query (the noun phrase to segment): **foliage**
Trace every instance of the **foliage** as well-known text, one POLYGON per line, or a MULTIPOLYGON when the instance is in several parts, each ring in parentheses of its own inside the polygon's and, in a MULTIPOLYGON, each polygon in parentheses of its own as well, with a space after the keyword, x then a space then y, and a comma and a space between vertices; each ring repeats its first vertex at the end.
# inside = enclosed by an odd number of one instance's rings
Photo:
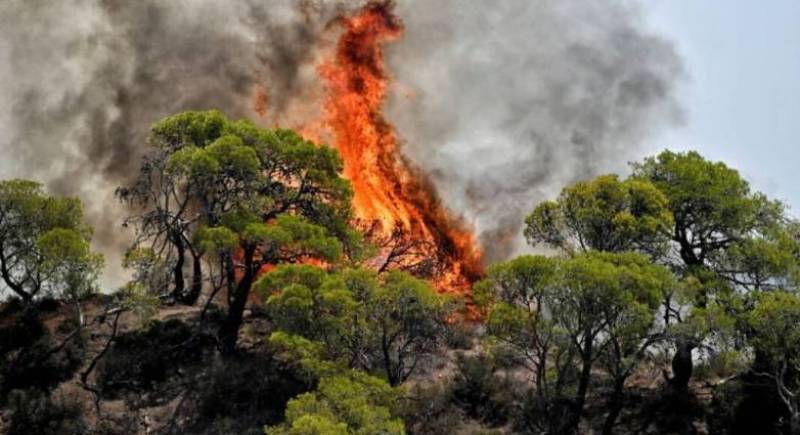
MULTIPOLYGON (((525 256, 490 267, 487 279, 476 286, 477 301, 488 309, 487 332, 493 341, 517 353, 524 366, 533 372, 539 402, 543 407, 556 406, 566 394, 574 394, 576 404, 572 414, 580 415, 588 389, 592 370, 597 361, 602 359, 616 383, 619 395, 625 380, 644 356, 647 349, 656 339, 652 335, 655 316, 662 298, 672 285, 671 273, 638 254, 593 252, 564 259, 549 258, 540 256, 525 256), (580 371, 576 379, 570 368, 575 363, 579 363, 580 371), (577 383, 574 391, 566 389, 573 380, 577 383)), ((612 408, 620 404, 616 402, 611 404, 612 408)), ((578 423, 575 415, 573 425, 578 423)))
POLYGON ((752 342, 757 352, 767 355, 768 365, 759 375, 769 378, 775 383, 777 393, 789 416, 786 426, 788 433, 793 434, 800 432, 800 380, 797 375, 800 371, 800 324, 800 297, 793 293, 776 291, 760 295, 758 303, 749 318, 752 329, 752 342))
POLYGON ((120 197, 132 203, 148 207, 148 212, 133 217, 139 232, 139 242, 158 252, 165 252, 173 269, 174 296, 192 303, 199 293, 203 278, 200 257, 217 269, 224 278, 229 300, 228 317, 221 331, 222 344, 227 351, 233 350, 242 320, 242 313, 256 275, 264 266, 313 258, 332 263, 340 259, 343 252, 352 254, 359 250, 360 236, 348 225, 351 218, 350 200, 352 195, 348 182, 340 177, 342 162, 335 150, 309 142, 289 130, 262 130, 247 121, 230 121, 217 111, 195 112, 189 111, 166 118, 153 125, 151 139, 155 150, 144 160, 139 178, 133 186, 118 190, 120 197), (183 263, 188 251, 193 261, 193 283, 188 292, 184 290, 183 263))
POLYGON ((169 268, 163 258, 150 248, 137 247, 129 250, 125 253, 122 266, 132 272, 131 280, 126 286, 131 288, 134 293, 144 294, 157 297, 166 293, 170 283, 170 275, 169 268))
POLYGON ((186 417, 188 426, 183 429, 188 433, 217 434, 221 435, 233 433, 263 433, 263 426, 269 424, 278 424, 283 418, 287 402, 294 396, 310 390, 313 386, 303 382, 292 370, 285 370, 263 355, 243 355, 236 359, 214 360, 208 369, 201 374, 189 392, 190 398, 180 414, 186 417))
POLYGON ((341 434, 404 433, 404 423, 396 416, 400 413, 397 404, 399 391, 392 387, 385 381, 361 371, 349 368, 339 362, 325 359, 325 351, 320 343, 311 341, 303 337, 282 332, 274 332, 268 341, 279 351, 278 360, 295 365, 295 370, 304 371, 309 380, 315 380, 318 386, 315 391, 302 394, 289 401, 286 412, 286 420, 283 424, 265 428, 267 434, 341 434))
MULTIPOLYGON (((155 322, 145 330, 139 331, 135 330, 118 336, 109 350, 100 361, 97 368, 97 383, 104 397, 111 398, 125 397, 125 393, 136 393, 146 390, 152 390, 163 385, 169 385, 179 374, 190 370, 192 366, 201 366, 205 363, 203 356, 210 344, 208 337, 194 337, 195 332, 190 326, 179 320, 175 319, 162 322, 155 322)), ((172 392, 163 394, 175 394, 172 392)))
POLYGON ((383 381, 374 377, 358 375, 354 370, 351 374, 342 374, 320 378, 317 390, 302 394, 289 401, 286 412, 286 422, 280 426, 268 427, 265 432, 271 435, 295 434, 299 435, 314 434, 322 435, 355 434, 405 434, 403 421, 393 416, 396 405, 396 392, 383 381))
POLYGON ((670 230, 672 219, 667 207, 667 198, 649 182, 631 179, 622 181, 615 175, 605 175, 564 188, 557 200, 544 202, 538 205, 526 219, 525 236, 531 245, 543 243, 570 253, 583 252, 591 250, 618 252, 636 250, 658 255, 665 249, 665 235, 670 230))
MULTIPOLYGON (((27 311, 18 319, 19 323, 0 329, 0 335, 20 333, 20 340, 10 340, 0 354, 0 406, 11 390, 37 389, 45 394, 62 382, 72 377, 81 364, 86 351, 84 337, 79 334, 73 338, 62 343, 57 340, 54 334, 47 330, 38 317, 27 311)), ((57 332, 64 330, 74 330, 77 326, 73 320, 68 318, 58 326, 57 332)))
POLYGON ((669 294, 665 302, 665 318, 676 345, 672 383, 676 390, 686 391, 693 370, 692 351, 705 341, 716 340, 726 346, 732 340, 740 340, 750 327, 743 321, 746 312, 752 305, 753 292, 774 289, 785 285, 796 286, 800 262, 800 247, 796 223, 786 216, 783 204, 770 200, 763 194, 751 191, 749 184, 738 173, 721 162, 710 162, 695 152, 676 153, 666 151, 633 165, 633 179, 650 181, 667 197, 674 224, 670 236, 672 245, 669 254, 661 260, 684 279, 687 297, 669 294))
POLYGON ((633 165, 635 179, 651 181, 667 198, 675 226, 671 232, 678 260, 671 263, 678 269, 691 273, 698 267, 708 268, 728 279, 731 283, 751 289, 760 289, 777 277, 791 277, 797 270, 796 261, 791 261, 791 255, 798 253, 797 240, 791 234, 796 232, 786 218, 783 204, 770 200, 763 194, 751 192, 749 184, 737 171, 720 162, 710 162, 695 152, 679 153, 666 151, 633 165))
POLYGON ((496 427, 507 423, 512 413, 515 389, 513 381, 505 376, 498 375, 496 366, 490 356, 482 354, 474 356, 459 355, 456 360, 456 371, 451 384, 449 393, 454 404, 463 410, 464 414, 470 418, 496 427))
POLYGON ((447 299, 437 294, 427 283, 401 272, 391 272, 382 276, 368 270, 352 269, 329 273, 316 267, 305 265, 283 265, 264 275, 255 286, 266 301, 267 312, 278 330, 301 336, 318 343, 327 358, 354 368, 362 369, 385 377, 391 385, 397 385, 409 377, 418 368, 418 363, 431 355, 443 342, 447 309, 447 299))
POLYGON ((4 287, 29 303, 35 298, 48 295, 76 300, 95 290, 97 276, 103 264, 102 256, 92 252, 89 245, 92 230, 83 220, 82 208, 79 199, 47 196, 40 183, 24 180, 0 181, 0 274, 4 287))

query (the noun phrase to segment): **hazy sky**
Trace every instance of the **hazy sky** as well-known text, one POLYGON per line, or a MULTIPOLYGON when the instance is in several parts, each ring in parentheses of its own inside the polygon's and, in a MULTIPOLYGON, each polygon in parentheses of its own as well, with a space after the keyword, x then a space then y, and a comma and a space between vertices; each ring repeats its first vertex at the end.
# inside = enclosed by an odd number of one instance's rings
POLYGON ((760 190, 791 205, 793 214, 800 217, 800 0, 647 0, 643 9, 652 28, 673 41, 684 59, 689 75, 682 97, 687 114, 685 126, 653 141, 651 151, 666 148, 696 149, 710 158, 722 160, 737 168, 760 190))

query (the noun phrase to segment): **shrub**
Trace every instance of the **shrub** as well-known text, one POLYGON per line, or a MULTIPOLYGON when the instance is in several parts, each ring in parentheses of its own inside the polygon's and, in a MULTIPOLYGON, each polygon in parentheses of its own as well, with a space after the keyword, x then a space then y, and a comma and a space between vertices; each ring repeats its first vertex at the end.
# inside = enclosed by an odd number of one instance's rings
MULTIPOLYGON (((0 361, 0 397, 4 397, 12 390, 23 390, 34 388, 44 391, 49 391, 61 382, 71 378, 79 367, 85 353, 85 343, 80 335, 75 336, 61 346, 62 342, 55 340, 53 336, 45 331, 39 320, 23 319, 18 325, 9 327, 9 334, 32 339, 27 343, 11 343, 0 361)), ((74 327, 69 319, 58 328, 64 330, 74 327)), ((22 338, 12 338, 5 339, 5 345, 22 338)), ((0 335, 6 335, 3 330, 0 335)))
MULTIPOLYGON (((104 396, 108 398, 116 398, 126 392, 138 393, 145 390, 150 390, 158 385, 184 375, 187 370, 201 366, 206 357, 205 353, 213 348, 210 338, 204 335, 195 336, 193 327, 180 320, 174 319, 164 322, 155 322, 148 330, 131 332, 117 337, 109 352, 102 358, 97 367, 97 382, 104 396)), ((168 400, 169 396, 163 397, 159 400, 168 400)))
POLYGON ((82 409, 80 403, 73 398, 62 394, 57 394, 52 397, 45 392, 37 389, 13 390, 9 395, 8 402, 11 418, 8 430, 8 435, 29 435, 33 434, 42 435, 53 435, 85 433, 87 428, 82 416, 82 409))
POLYGON ((485 354, 474 356, 467 356, 459 355, 457 359, 457 370, 451 386, 451 393, 453 402, 462 409, 467 416, 490 425, 501 425, 508 421, 511 414, 514 390, 511 382, 506 378, 496 374, 496 367, 493 360, 485 354))
POLYGON ((187 430, 192 433, 215 434, 244 433, 256 433, 263 434, 263 426, 278 424, 283 417, 287 402, 293 397, 309 390, 311 386, 299 380, 295 374, 278 369, 269 359, 261 355, 243 355, 235 359, 228 359, 215 362, 197 382, 197 386, 192 392, 192 408, 187 410, 191 415, 192 424, 187 430))
POLYGON ((451 433, 460 426, 464 419, 463 412, 452 401, 450 386, 444 383, 426 383, 414 386, 409 392, 409 397, 403 402, 402 417, 405 422, 408 433, 414 435, 451 433))

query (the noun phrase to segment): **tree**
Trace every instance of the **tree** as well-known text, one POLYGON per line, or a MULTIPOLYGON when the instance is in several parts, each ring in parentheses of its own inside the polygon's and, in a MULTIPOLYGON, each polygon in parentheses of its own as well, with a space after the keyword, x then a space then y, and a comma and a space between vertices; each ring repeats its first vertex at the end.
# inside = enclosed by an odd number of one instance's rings
POLYGON ((613 427, 622 404, 624 382, 658 337, 652 335, 655 318, 662 297, 672 284, 670 271, 652 263, 641 254, 589 252, 566 259, 539 257, 522 257, 490 268, 488 278, 477 286, 479 303, 489 308, 488 331, 493 338, 507 344, 525 360, 534 373, 537 394, 545 405, 552 399, 559 399, 566 389, 568 366, 576 360, 579 368, 571 415, 564 427, 558 427, 558 431, 574 432, 577 428, 590 384, 592 369, 602 356, 612 376, 614 386, 606 428, 607 434, 613 427))
MULTIPOLYGON (((156 258, 171 270, 173 289, 169 292, 173 299, 189 304, 194 303, 202 291, 203 281, 201 254, 193 243, 193 233, 200 224, 203 211, 197 207, 197 186, 191 183, 182 172, 167 169, 168 163, 174 154, 186 147, 205 147, 221 136, 226 120, 220 112, 186 112, 163 120, 153 126, 149 141, 153 149, 143 159, 137 179, 131 185, 118 188, 116 194, 120 200, 135 208, 139 213, 126 219, 124 225, 134 225, 136 229, 136 239, 131 250, 138 254, 148 250, 156 254, 156 258), (190 288, 186 289, 184 274, 187 251, 192 255, 192 280, 190 288)), ((150 290, 158 294, 165 290, 159 286, 150 290)), ((164 280, 156 276, 158 282, 164 280)), ((163 273, 159 270, 150 273, 163 273)))
POLYGON ((202 256, 222 273, 228 300, 228 314, 219 335, 224 349, 231 352, 235 346, 243 312, 254 281, 263 267, 283 262, 305 261, 312 258, 327 262, 336 262, 344 255, 354 255, 360 244, 359 234, 349 226, 351 218, 349 183, 340 176, 342 161, 335 150, 309 142, 288 130, 262 130, 247 121, 230 121, 217 111, 181 113, 164 119, 154 125, 151 141, 156 147, 154 155, 144 162, 138 188, 121 191, 122 197, 137 198, 153 211, 135 218, 146 241, 157 249, 163 245, 178 258, 174 264, 176 290, 180 289, 182 278, 182 245, 195 256, 202 256))
POLYGON ((695 152, 680 153, 666 152, 633 165, 633 176, 621 181, 615 176, 603 176, 565 188, 557 200, 540 204, 526 220, 525 235, 531 244, 543 243, 572 255, 592 250, 614 252, 630 250, 644 253, 672 270, 682 281, 681 291, 670 292, 665 297, 663 322, 674 340, 676 349, 670 383, 676 391, 687 392, 693 368, 692 351, 710 337, 707 317, 717 318, 721 314, 741 320, 742 316, 735 313, 752 305, 746 301, 749 293, 796 284, 800 275, 800 233, 797 223, 786 217, 783 205, 751 191, 747 182, 734 170, 721 163, 710 162, 695 152))
POLYGON ((283 331, 272 332, 268 342, 276 351, 276 360, 290 365, 297 371, 305 373, 319 387, 314 391, 299 395, 287 403, 286 420, 282 425, 264 428, 267 434, 318 434, 323 435, 384 433, 389 434, 405 434, 403 422, 398 417, 397 403, 401 393, 383 380, 359 370, 348 368, 337 361, 328 359, 329 355, 324 345, 301 336, 283 331))
MULTIPOLYGON (((677 153, 666 151, 633 165, 633 179, 650 181, 667 197, 669 210, 673 217, 673 225, 668 235, 672 242, 671 249, 662 261, 684 278, 692 277, 694 290, 690 305, 694 308, 686 318, 668 297, 665 304, 665 323, 693 323, 690 317, 698 313, 703 314, 710 304, 718 305, 733 301, 732 294, 746 295, 750 292, 772 288, 788 280, 796 282, 800 249, 797 236, 796 224, 786 217, 784 207, 780 202, 769 200, 764 194, 751 192, 748 182, 740 177, 739 173, 720 162, 710 162, 695 152, 677 153)), ((686 392, 693 369, 692 352, 704 338, 704 334, 678 327, 683 333, 676 334, 676 353, 673 359, 673 376, 671 383, 676 390, 686 392)))
POLYGON ((547 433, 562 433, 572 411, 568 405, 568 390, 571 384, 575 352, 564 329, 556 322, 549 311, 555 292, 561 258, 525 255, 505 262, 491 264, 487 270, 487 277, 472 288, 476 305, 486 312, 487 335, 494 344, 511 352, 523 366, 533 374, 534 384, 533 408, 544 418, 533 417, 528 420, 547 433))
POLYGON ((589 181, 579 182, 563 189, 557 200, 540 203, 526 219, 525 236, 531 245, 542 243, 572 254, 593 250, 613 252, 634 251, 646 252, 656 257, 664 250, 667 239, 663 236, 671 228, 672 220, 667 204, 667 198, 654 186, 646 181, 629 179, 622 181, 615 175, 604 175, 589 181))
POLYGON ((47 196, 40 183, 24 180, 0 181, 0 273, 4 286, 29 304, 39 297, 47 295, 74 300, 95 291, 97 277, 103 263, 102 256, 91 251, 90 244, 92 228, 84 222, 81 204, 77 198, 47 196))
POLYGON ((800 370, 800 324, 800 299, 795 293, 776 291, 760 295, 756 308, 749 314, 749 321, 752 328, 752 342, 757 351, 768 356, 767 371, 756 373, 773 381, 779 398, 784 405, 789 416, 786 434, 800 434, 800 385, 798 377, 800 370))
POLYGON ((266 428, 267 435, 348 435, 395 434, 400 435, 405 433, 403 421, 395 416, 394 410, 397 394, 384 381, 352 370, 350 374, 341 374, 321 378, 316 391, 302 394, 289 401, 286 412, 286 422, 279 426, 266 428))
POLYGON ((671 293, 676 285, 673 275, 667 269, 656 265, 635 254, 620 254, 616 255, 604 254, 604 260, 616 266, 622 289, 614 302, 603 307, 607 324, 604 333, 605 341, 600 359, 612 379, 613 389, 602 434, 611 434, 624 404, 624 384, 646 356, 649 349, 664 338, 664 334, 657 330, 655 325, 659 307, 665 295, 671 293))
POLYGON ((309 265, 282 265, 262 277, 255 286, 266 300, 267 310, 277 330, 301 336, 321 344, 328 359, 340 362, 351 368, 362 369, 374 374, 385 376, 390 385, 395 386, 405 381, 417 368, 419 363, 437 350, 444 339, 447 315, 454 307, 447 307, 448 299, 437 294, 428 284, 405 273, 396 271, 383 275, 364 269, 350 269, 337 272, 328 272, 309 265))

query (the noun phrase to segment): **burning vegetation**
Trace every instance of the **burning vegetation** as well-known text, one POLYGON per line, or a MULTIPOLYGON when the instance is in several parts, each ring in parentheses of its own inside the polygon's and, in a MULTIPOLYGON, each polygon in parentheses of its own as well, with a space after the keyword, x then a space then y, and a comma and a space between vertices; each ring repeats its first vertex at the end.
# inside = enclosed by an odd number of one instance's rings
MULTIPOLYGON (((487 207, 477 218, 467 207, 457 209, 475 222, 475 229, 444 205, 419 158, 403 148, 400 130, 409 138, 419 131, 383 114, 393 77, 384 62, 388 44, 402 37, 405 29, 389 0, 354 3, 299 2, 306 20, 292 32, 275 31, 274 52, 262 63, 273 68, 251 102, 253 83, 236 80, 246 115, 232 110, 217 95, 203 95, 216 110, 179 110, 152 125, 136 177, 115 191, 131 215, 119 221, 135 235, 123 258, 131 279, 108 294, 97 284, 105 258, 93 250, 93 224, 78 198, 65 197, 34 180, 0 180, 0 297, 0 370, 0 433, 173 434, 403 434, 764 433, 800 434, 800 224, 781 203, 752 190, 736 170, 695 153, 666 151, 631 165, 630 176, 608 174, 577 182, 572 179, 589 175, 599 151, 585 153, 592 140, 615 142, 628 133, 607 135, 597 121, 638 126, 638 104, 606 117, 603 103, 588 111, 547 98, 530 100, 563 114, 537 121, 564 130, 566 139, 556 135, 519 164, 524 189, 505 197, 510 188, 468 170, 462 187, 490 198, 498 209, 542 199, 529 193, 549 180, 526 163, 557 167, 563 162, 553 150, 577 146, 584 171, 567 171, 570 181, 552 201, 540 201, 525 219, 501 219, 487 207), (501 250, 503 261, 486 266, 475 233, 490 247, 511 246, 510 233, 550 253, 512 257, 505 248, 484 253, 488 264, 501 250), (267 129, 247 119, 251 107, 261 118, 267 129), (473 180, 489 187, 473 190, 473 180)), ((659 79, 631 81, 628 68, 615 72, 595 64, 602 77, 615 77, 615 83, 573 80, 570 75, 536 85, 591 100, 617 86, 620 101, 637 101, 659 79)), ((549 71, 586 73, 587 54, 622 66, 631 56, 596 56, 567 39, 554 55, 578 61, 549 71)), ((228 65, 208 53, 236 48, 212 38, 201 58, 228 65)), ((501 92, 491 96, 514 113, 528 111, 501 92)), ((124 99, 144 113, 149 107, 134 93, 124 99)), ((490 152, 518 158, 524 153, 503 153, 493 132, 490 152)), ((448 204, 456 204, 446 183, 436 185, 448 204)), ((264 25, 254 8, 237 11, 264 25)), ((512 178, 510 166, 501 165, 498 178, 512 178)), ((438 141, 413 139, 437 152, 438 141)), ((167 100, 160 87, 140 86, 167 100)), ((186 76, 185 60, 177 56, 177 70, 186 76)), ((456 164, 476 161, 468 152, 456 164)), ((470 104, 455 100, 454 111, 470 104)))
MULTIPOLYGON (((432 185, 401 153, 399 135, 381 113, 390 79, 384 64, 383 53, 384 45, 402 36, 403 25, 393 13, 391 2, 369 2, 355 15, 342 17, 337 22, 341 32, 331 53, 318 65, 317 70, 326 87, 322 118, 300 129, 307 138, 331 137, 332 144, 340 153, 344 162, 343 174, 351 183, 354 189, 353 208, 359 223, 371 240, 381 248, 378 256, 369 262, 377 270, 400 269, 433 279, 439 291, 469 295, 470 285, 483 275, 482 253, 472 232, 440 202, 432 185)), ((262 89, 255 98, 256 112, 266 113, 267 101, 262 89)))

